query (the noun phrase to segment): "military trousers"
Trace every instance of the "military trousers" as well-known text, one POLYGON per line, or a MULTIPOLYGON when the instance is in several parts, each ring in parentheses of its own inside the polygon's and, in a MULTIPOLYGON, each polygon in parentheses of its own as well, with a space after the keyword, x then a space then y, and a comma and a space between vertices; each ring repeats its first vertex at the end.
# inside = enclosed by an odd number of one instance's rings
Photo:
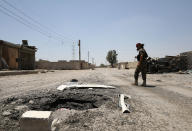
POLYGON ((141 65, 137 66, 134 74, 135 80, 138 80, 139 74, 141 71, 143 81, 146 81, 147 67, 146 63, 142 63, 141 65))

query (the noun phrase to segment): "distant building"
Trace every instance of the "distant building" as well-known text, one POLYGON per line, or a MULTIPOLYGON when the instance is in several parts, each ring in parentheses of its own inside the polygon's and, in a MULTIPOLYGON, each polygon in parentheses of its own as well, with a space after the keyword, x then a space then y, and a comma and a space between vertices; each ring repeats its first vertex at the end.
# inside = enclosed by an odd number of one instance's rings
POLYGON ((36 65, 36 69, 41 69, 56 70, 78 70, 85 69, 89 69, 93 68, 93 65, 83 60, 79 61, 80 60, 74 60, 68 61, 64 60, 60 60, 56 62, 52 62, 44 60, 41 60, 37 61, 35 65, 36 65))
POLYGON ((1 40, 0 41, 0 69, 14 69, 27 70, 31 70, 35 69, 35 53, 37 50, 35 46, 29 46, 27 40, 23 40, 21 46, 20 44, 16 44, 1 40))
POLYGON ((118 63, 118 69, 129 69, 136 68, 137 67, 137 63, 139 62, 136 61, 134 62, 122 62, 118 63))
POLYGON ((122 62, 118 63, 118 69, 129 69, 128 64, 128 62, 122 62))

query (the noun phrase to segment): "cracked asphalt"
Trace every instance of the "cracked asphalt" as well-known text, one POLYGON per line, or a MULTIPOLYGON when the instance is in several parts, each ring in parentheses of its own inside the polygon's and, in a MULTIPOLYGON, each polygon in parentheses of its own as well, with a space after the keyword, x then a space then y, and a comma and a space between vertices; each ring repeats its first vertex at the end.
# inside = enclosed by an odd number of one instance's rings
MULTIPOLYGON (((61 116, 62 121, 59 127, 59 131, 82 130, 92 130, 96 131, 107 130, 111 131, 124 130, 124 131, 131 130, 143 131, 156 130, 171 130, 178 131, 182 130, 190 131, 192 127, 192 75, 186 74, 167 73, 163 74, 147 74, 147 81, 148 87, 132 86, 133 80, 134 69, 126 70, 122 70, 106 68, 97 68, 94 70, 58 70, 54 72, 13 76, 4 76, 0 77, 0 95, 1 107, 3 101, 10 97, 29 96, 32 94, 36 94, 56 91, 56 87, 75 78, 84 83, 89 83, 111 85, 115 86, 117 89, 113 92, 97 91, 99 94, 110 95, 111 101, 97 108, 85 110, 69 110, 65 111, 59 110, 55 112, 55 117, 61 116), (123 114, 118 106, 118 93, 124 93, 132 96, 131 100, 125 100, 130 106, 131 113, 123 114)), ((1 127, 4 126, 0 122, 1 127)), ((142 82, 140 77, 140 84, 142 82)))

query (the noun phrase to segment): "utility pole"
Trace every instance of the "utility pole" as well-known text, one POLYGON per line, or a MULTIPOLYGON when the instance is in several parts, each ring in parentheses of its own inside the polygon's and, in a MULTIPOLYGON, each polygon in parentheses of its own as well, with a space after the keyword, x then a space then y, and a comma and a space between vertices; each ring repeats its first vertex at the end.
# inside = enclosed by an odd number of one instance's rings
POLYGON ((80 39, 78 44, 79 48, 79 61, 81 61, 81 48, 79 47, 81 47, 80 43, 80 39))
POLYGON ((88 64, 89 62, 89 50, 88 52, 88 64))

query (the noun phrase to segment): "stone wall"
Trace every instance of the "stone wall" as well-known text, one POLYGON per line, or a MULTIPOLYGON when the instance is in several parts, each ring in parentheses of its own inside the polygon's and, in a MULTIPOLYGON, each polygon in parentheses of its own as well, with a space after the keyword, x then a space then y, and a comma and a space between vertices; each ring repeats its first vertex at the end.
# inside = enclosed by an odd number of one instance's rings
POLYGON ((74 61, 68 61, 70 62, 64 61, 53 62, 45 61, 41 60, 41 61, 36 62, 36 69, 41 69, 56 70, 76 70, 85 69, 89 69, 91 68, 91 64, 87 63, 89 62, 81 61, 81 62, 73 60, 74 61))

